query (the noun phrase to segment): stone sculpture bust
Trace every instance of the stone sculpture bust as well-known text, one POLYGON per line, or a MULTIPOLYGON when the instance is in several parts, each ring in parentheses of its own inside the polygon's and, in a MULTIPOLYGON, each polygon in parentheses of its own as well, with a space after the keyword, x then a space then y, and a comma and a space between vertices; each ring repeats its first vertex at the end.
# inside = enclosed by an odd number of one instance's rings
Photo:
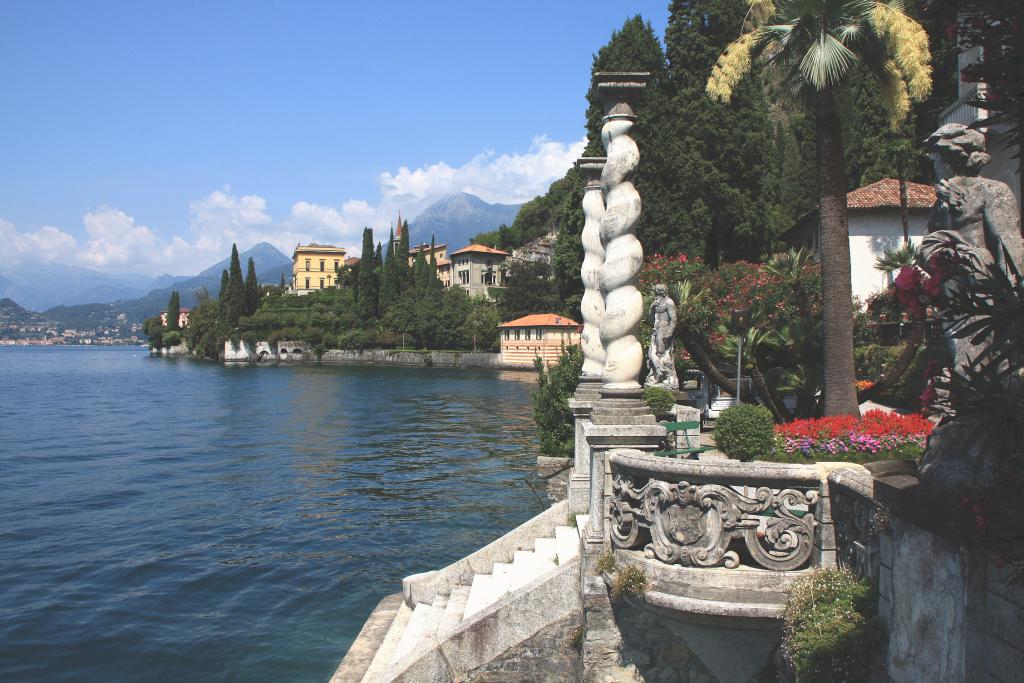
MULTIPOLYGON (((985 135, 962 124, 946 124, 925 140, 937 175, 936 200, 929 218, 928 231, 922 241, 921 254, 925 261, 936 255, 946 255, 972 264, 973 276, 948 280, 942 284, 948 295, 957 288, 970 287, 994 264, 1012 279, 1014 267, 1018 273, 1024 261, 1024 240, 1021 235, 1019 210, 1016 199, 1005 182, 979 177, 980 170, 991 158, 985 151, 985 135)), ((923 460, 921 479, 933 488, 952 493, 979 493, 992 487, 998 477, 999 454, 987 440, 976 437, 969 426, 958 421, 948 408, 943 423, 934 430, 923 460)), ((962 373, 966 366, 977 368, 986 362, 986 349, 992 340, 954 336, 958 329, 973 319, 945 322, 945 336, 952 358, 952 372, 962 373)))
POLYGON ((652 326, 652 333, 647 356, 648 375, 645 382, 645 386, 660 386, 676 391, 679 386, 673 356, 673 338, 677 320, 677 312, 675 304, 669 295, 666 284, 656 284, 655 289, 655 298, 650 307, 649 315, 652 326))
MULTIPOLYGON (((970 259, 982 272, 995 262, 1004 273, 1008 273, 1007 257, 1019 268, 1024 261, 1024 241, 1021 237, 1017 202, 1008 186, 1002 182, 977 176, 980 170, 991 158, 985 151, 985 136, 980 132, 955 123, 942 126, 926 140, 937 178, 936 192, 937 199, 929 218, 928 231, 922 242, 921 252, 925 260, 938 253, 954 254, 961 259, 970 259)), ((953 368, 961 368, 979 355, 979 350, 966 339, 956 340, 952 335, 947 333, 947 340, 953 359, 953 368)))

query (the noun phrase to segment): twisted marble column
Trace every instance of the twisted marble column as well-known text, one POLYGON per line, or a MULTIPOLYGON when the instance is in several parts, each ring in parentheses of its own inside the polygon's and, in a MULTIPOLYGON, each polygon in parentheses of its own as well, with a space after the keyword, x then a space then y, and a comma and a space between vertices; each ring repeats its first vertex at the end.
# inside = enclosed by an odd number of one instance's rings
POLYGON ((629 134, 636 119, 634 108, 646 85, 649 73, 596 73, 594 83, 605 114, 601 137, 608 155, 601 178, 605 196, 605 210, 601 220, 601 235, 605 250, 605 259, 601 277, 601 288, 604 298, 604 314, 600 327, 600 336, 606 355, 603 371, 602 395, 640 395, 639 374, 644 361, 642 347, 636 336, 636 330, 643 314, 643 298, 637 286, 643 259, 643 249, 635 234, 635 227, 642 210, 641 199, 631 181, 639 162, 639 150, 629 134))
POLYGON ((601 223, 605 210, 601 181, 601 176, 605 161, 605 157, 582 157, 576 163, 584 178, 585 188, 582 203, 585 221, 581 237, 584 253, 581 269, 581 276, 584 292, 581 302, 581 312, 583 324, 581 336, 581 346, 584 358, 581 381, 599 382, 603 376, 606 354, 601 339, 600 330, 605 308, 604 300, 601 290, 601 275, 605 259, 605 250, 601 240, 601 223))

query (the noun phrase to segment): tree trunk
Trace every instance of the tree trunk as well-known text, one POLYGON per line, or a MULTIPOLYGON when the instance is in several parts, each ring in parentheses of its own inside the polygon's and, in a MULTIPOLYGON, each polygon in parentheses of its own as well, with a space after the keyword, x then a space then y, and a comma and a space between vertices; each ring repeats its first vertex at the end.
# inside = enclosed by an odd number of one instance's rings
POLYGON ((705 347, 702 340, 696 335, 680 326, 676 330, 676 334, 686 349, 701 368, 705 374, 709 376, 714 383, 732 396, 736 395, 736 382, 730 379, 715 366, 711 359, 710 354, 705 347))
POLYGON ((899 198, 900 202, 900 212, 903 234, 903 242, 904 246, 910 245, 909 222, 909 212, 907 188, 907 183, 901 168, 898 172, 899 198))
POLYGON ((925 323, 914 324, 911 336, 905 344, 901 353, 893 363, 891 368, 886 368, 883 379, 877 382, 873 386, 858 393, 857 397, 858 403, 870 400, 879 395, 895 384, 903 376, 913 363, 925 335, 925 323))
POLYGON ((851 271, 847 211, 845 161, 835 94, 830 88, 816 93, 816 134, 820 197, 819 207, 824 341, 824 414, 829 416, 838 415, 859 415, 855 384, 851 271))
POLYGON ((756 365, 752 365, 750 373, 752 383, 759 397, 772 414, 773 418, 776 423, 783 423, 788 421, 791 417, 784 405, 773 392, 762 372, 756 365))

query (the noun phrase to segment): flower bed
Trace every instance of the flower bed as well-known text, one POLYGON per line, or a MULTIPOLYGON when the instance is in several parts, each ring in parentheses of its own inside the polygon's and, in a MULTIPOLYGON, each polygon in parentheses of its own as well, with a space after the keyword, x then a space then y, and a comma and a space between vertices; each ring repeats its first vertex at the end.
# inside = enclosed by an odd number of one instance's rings
POLYGON ((903 415, 873 409, 859 419, 851 416, 839 416, 795 421, 775 427, 776 447, 773 460, 796 462, 828 460, 856 462, 867 462, 895 458, 915 458, 920 456, 933 426, 929 420, 918 415, 903 415))

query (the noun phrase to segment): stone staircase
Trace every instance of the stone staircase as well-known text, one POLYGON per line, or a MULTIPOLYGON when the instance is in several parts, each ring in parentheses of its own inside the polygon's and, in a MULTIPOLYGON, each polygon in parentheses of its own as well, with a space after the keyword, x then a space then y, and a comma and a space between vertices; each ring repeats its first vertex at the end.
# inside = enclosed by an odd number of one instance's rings
MULTIPOLYGON (((480 659, 483 651, 500 652, 508 643, 486 643, 487 639, 509 641, 509 635, 496 636, 493 629, 482 623, 478 633, 471 633, 475 625, 505 608, 501 618, 507 621, 523 613, 533 613, 533 622, 544 612, 529 609, 538 599, 529 595, 554 577, 578 562, 581 518, 574 528, 551 522, 561 512, 561 520, 567 520, 562 502, 555 512, 548 511, 485 548, 442 570, 406 578, 404 585, 404 599, 386 598, 372 615, 332 679, 332 683, 382 683, 398 680, 418 680, 425 672, 416 673, 416 662, 432 652, 436 653, 455 634, 467 634, 475 652, 468 657, 480 659), (536 535, 530 525, 545 516, 549 524, 536 535), (386 632, 382 628, 389 622, 386 632)), ((528 636, 548 624, 531 624, 528 616, 522 625, 528 636)), ((429 668, 436 680, 442 675, 429 668)), ((448 643, 449 650, 462 646, 448 643)))

